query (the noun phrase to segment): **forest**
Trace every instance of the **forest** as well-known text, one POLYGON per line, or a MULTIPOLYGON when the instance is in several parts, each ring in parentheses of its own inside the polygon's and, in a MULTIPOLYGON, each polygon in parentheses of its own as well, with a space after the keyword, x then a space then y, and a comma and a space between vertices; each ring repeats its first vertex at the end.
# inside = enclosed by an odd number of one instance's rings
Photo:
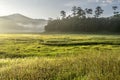
POLYGON ((71 10, 72 12, 72 14, 68 15, 67 14, 64 10, 60 11, 61 18, 57 19, 54 19, 50 18, 47 26, 45 26, 45 27, 46 32, 66 32, 81 33, 119 33, 120 31, 120 18, 119 7, 117 6, 111 6, 111 7, 113 11, 113 15, 108 17, 103 17, 102 15, 104 14, 104 10, 101 6, 97 6, 95 9, 89 8, 82 9, 81 7, 73 6, 71 10))

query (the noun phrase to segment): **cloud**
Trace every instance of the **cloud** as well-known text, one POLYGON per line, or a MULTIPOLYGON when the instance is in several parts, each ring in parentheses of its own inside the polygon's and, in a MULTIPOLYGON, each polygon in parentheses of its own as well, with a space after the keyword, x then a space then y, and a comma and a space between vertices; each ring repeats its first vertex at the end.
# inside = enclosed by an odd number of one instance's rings
POLYGON ((106 5, 116 4, 120 3, 120 0, 87 0, 87 2, 92 3, 96 3, 102 6, 108 6, 106 5))
POLYGON ((99 1, 100 0, 70 0, 70 1, 64 4, 64 6, 68 7, 79 6, 88 5, 90 3, 95 3, 99 1))
POLYGON ((70 7, 73 6, 79 6, 81 4, 88 4, 92 3, 97 4, 95 3, 104 4, 110 4, 114 1, 120 1, 120 0, 75 0, 71 1, 71 0, 70 1, 64 4, 64 6, 70 7))
POLYGON ((114 1, 112 0, 106 0, 106 3, 112 3, 114 1))
MULTIPOLYGON (((95 2, 99 3, 100 2, 107 3, 111 3, 116 0, 87 0, 87 2, 92 3, 90 2, 95 2)), ((118 0, 118 1, 119 1, 120 0, 118 0)))
POLYGON ((87 2, 91 3, 92 1, 92 3, 95 2, 99 2, 99 0, 87 0, 87 2))
POLYGON ((99 2, 101 6, 106 6, 112 4, 113 0, 102 0, 100 1, 99 2))
POLYGON ((64 4, 64 6, 68 7, 79 6, 81 2, 84 2, 80 0, 73 0, 75 1, 71 1, 69 2, 64 4))
POLYGON ((78 6, 84 7, 92 5, 99 5, 104 7, 110 5, 116 5, 120 4, 120 0, 71 0, 64 4, 65 7, 69 7, 78 6))
POLYGON ((100 2, 101 6, 114 5, 119 5, 120 4, 120 0, 103 0, 100 2))

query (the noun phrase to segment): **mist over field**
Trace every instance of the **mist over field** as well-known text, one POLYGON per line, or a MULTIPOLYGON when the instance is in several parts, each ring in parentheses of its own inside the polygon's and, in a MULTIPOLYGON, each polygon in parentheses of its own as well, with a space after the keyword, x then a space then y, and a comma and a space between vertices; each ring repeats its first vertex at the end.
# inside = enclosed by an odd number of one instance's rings
POLYGON ((45 31, 45 25, 47 25, 47 20, 43 19, 33 19, 25 16, 21 14, 14 14, 6 16, 1 16, 0 19, 0 33, 40 33, 45 31))

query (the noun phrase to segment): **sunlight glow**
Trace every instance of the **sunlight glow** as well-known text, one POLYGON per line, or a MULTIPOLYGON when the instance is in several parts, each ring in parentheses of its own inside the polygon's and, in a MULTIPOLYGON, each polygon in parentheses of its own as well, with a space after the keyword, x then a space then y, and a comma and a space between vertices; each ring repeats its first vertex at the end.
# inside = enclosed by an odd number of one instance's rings
POLYGON ((12 5, 11 7, 6 5, 0 5, 0 16, 8 15, 14 13, 15 11, 11 10, 15 8, 12 8, 12 5))

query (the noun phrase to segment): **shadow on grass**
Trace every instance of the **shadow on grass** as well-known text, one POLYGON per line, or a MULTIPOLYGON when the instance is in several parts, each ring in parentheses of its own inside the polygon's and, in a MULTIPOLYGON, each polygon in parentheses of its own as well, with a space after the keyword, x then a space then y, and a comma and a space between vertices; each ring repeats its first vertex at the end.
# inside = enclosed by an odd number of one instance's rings
POLYGON ((23 58, 30 57, 39 56, 36 54, 24 54, 16 53, 12 53, 0 52, 0 58, 23 58))
MULTIPOLYGON (((0 52, 0 56, 1 60, 3 58, 21 58, 34 57, 49 57, 60 56, 60 55, 48 53, 42 54, 40 54, 36 53, 38 54, 33 53, 35 54, 25 53, 10 53, 4 52, 0 52)), ((61 53, 61 55, 62 55, 62 54, 61 53)))
POLYGON ((42 45, 55 46, 74 46, 87 45, 120 45, 120 43, 108 42, 77 42, 79 43, 75 42, 77 43, 42 43, 42 45))

